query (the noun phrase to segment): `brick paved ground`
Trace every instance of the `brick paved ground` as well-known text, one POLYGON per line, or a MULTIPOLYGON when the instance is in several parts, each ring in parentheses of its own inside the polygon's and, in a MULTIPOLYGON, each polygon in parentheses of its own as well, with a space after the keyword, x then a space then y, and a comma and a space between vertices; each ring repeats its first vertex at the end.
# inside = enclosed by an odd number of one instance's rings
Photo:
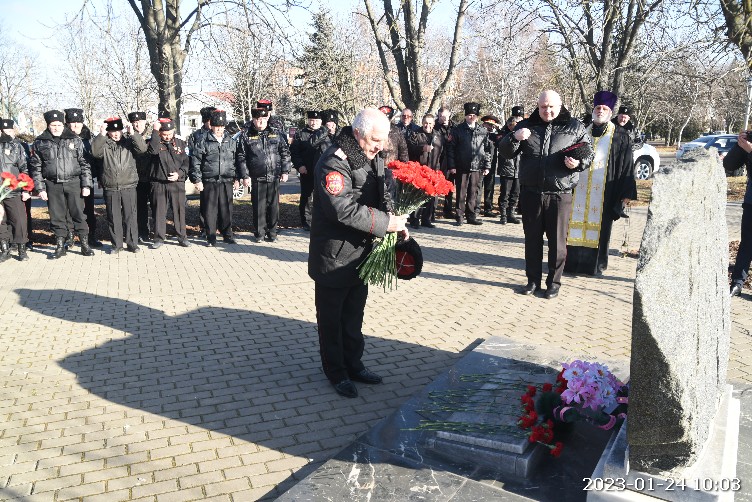
MULTIPOLYGON (((622 360, 629 357, 633 282, 636 259, 613 256, 606 278, 565 277, 561 297, 552 301, 515 295, 512 289, 524 283, 521 225, 502 226, 489 221, 481 227, 457 227, 442 221, 434 231, 415 231, 427 260, 422 276, 389 293, 372 290, 366 314, 366 364, 386 376, 383 386, 360 386, 361 397, 350 400, 336 396, 319 369, 312 284, 306 275, 307 233, 287 230, 277 244, 255 244, 242 234, 238 244, 213 249, 198 245, 185 250, 171 243, 158 250, 115 257, 100 252, 91 259, 72 253, 57 262, 45 259, 52 249, 44 248, 24 264, 13 260, 2 265, 3 277, 0 300, 0 500, 59 501, 245 501, 276 497, 390 412, 483 339, 493 335, 560 348, 563 360, 576 355, 622 360)), ((752 383, 752 320, 746 298, 734 300, 730 380, 752 383)), ((633 209, 629 239, 632 249, 638 247, 646 210, 633 209)), ((616 223, 612 243, 614 251, 623 239, 623 223, 616 223)), ((730 208, 730 218, 738 220, 739 209, 730 208)), ((738 222, 731 230, 731 238, 738 238, 738 222)))

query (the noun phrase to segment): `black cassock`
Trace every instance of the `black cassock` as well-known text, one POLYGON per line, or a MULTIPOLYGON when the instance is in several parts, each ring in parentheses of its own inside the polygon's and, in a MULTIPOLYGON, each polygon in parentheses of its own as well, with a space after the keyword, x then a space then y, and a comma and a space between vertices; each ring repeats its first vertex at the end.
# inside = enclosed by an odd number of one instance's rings
MULTIPOLYGON (((600 235, 598 248, 593 248, 567 245, 567 255, 564 270, 570 273, 580 273, 595 275, 601 271, 606 270, 608 263, 608 251, 613 221, 619 219, 622 206, 620 202, 624 199, 636 200, 637 195, 634 174, 633 145, 630 133, 621 126, 616 125, 609 155, 604 193, 600 235)), ((596 138, 601 136, 605 132, 606 124, 599 126, 593 124, 592 134, 596 138)))

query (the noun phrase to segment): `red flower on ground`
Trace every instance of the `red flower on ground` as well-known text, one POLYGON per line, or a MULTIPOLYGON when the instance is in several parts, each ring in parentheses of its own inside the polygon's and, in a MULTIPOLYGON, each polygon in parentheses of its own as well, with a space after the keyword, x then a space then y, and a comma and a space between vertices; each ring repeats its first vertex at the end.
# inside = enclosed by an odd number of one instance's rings
POLYGON ((552 448, 551 453, 552 456, 557 458, 560 456, 564 446, 562 442, 556 442, 554 448, 552 448))
POLYGON ((530 384, 527 388, 527 395, 532 397, 536 395, 537 388, 535 386, 531 385, 530 384))
POLYGON ((544 383, 542 387, 542 392, 551 392, 553 388, 553 385, 550 383, 544 383))

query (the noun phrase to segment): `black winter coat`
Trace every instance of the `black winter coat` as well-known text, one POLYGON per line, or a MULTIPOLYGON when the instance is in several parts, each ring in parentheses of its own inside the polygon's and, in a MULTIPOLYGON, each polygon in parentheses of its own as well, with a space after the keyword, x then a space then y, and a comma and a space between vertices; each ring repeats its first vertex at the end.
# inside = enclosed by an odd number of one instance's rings
POLYGON ((60 137, 55 137, 47 130, 38 136, 32 144, 31 149, 31 156, 29 164, 29 174, 34 180, 35 185, 39 191, 44 191, 43 179, 61 183, 79 179, 81 188, 92 187, 91 167, 87 160, 83 142, 78 136, 65 127, 60 137))
POLYGON ((399 127, 394 124, 391 124, 388 139, 388 143, 385 149, 378 154, 384 159, 385 166, 388 166, 389 163, 395 160, 406 162, 409 160, 408 150, 406 140, 399 127))
MULTIPOLYGON (((149 182, 152 163, 152 155, 148 153, 148 143, 147 146, 147 151, 140 154, 134 154, 136 161, 136 165, 139 178, 139 182, 149 182)), ((147 125, 142 135, 141 135, 144 140, 150 139, 152 134, 151 126, 147 125)))
POLYGON ((140 134, 134 132, 131 136, 123 136, 117 143, 106 135, 97 135, 92 142, 92 156, 97 159, 101 159, 102 169, 99 178, 101 184, 105 190, 119 190, 137 187, 139 178, 136 163, 136 155, 146 153, 148 148, 146 142, 140 134))
POLYGON ((241 178, 236 166, 236 156, 238 148, 238 142, 226 129, 220 143, 211 131, 201 135, 194 144, 190 154, 191 158, 189 178, 192 183, 205 182, 226 182, 241 178))
POLYGON ((186 142, 181 139, 174 136, 172 140, 168 142, 162 142, 158 131, 153 131, 149 144, 148 151, 152 156, 152 167, 150 175, 150 181, 168 182, 168 174, 176 172, 179 174, 177 182, 185 182, 189 168, 189 157, 187 153, 186 142))
POLYGON ((737 170, 743 166, 746 166, 747 180, 746 189, 743 201, 744 204, 752 204, 752 174, 752 154, 748 153, 736 143, 723 159, 723 166, 727 173, 727 174, 737 170))
POLYGON ((490 161, 488 143, 488 133, 485 127, 478 123, 476 123, 474 128, 470 128, 466 121, 452 128, 451 134, 451 138, 447 146, 447 164, 448 169, 455 169, 459 172, 465 172, 482 171, 490 168, 490 161))
POLYGON ((309 276, 316 282, 328 287, 347 287, 362 284, 357 268, 365 259, 370 251, 375 237, 384 237, 390 220, 386 210, 391 204, 389 193, 386 189, 383 159, 378 156, 369 162, 354 137, 350 127, 345 127, 332 145, 323 155, 314 170, 314 191, 308 265, 309 276))
MULTIPOLYGON (((632 138, 628 130, 615 124, 615 131, 611 143, 603 201, 603 216, 617 221, 620 217, 622 206, 620 202, 624 199, 636 200, 637 196, 633 157, 632 138)), ((606 128, 593 125, 592 133, 595 138, 600 137, 606 128)))
POLYGON ((427 134, 422 128, 411 133, 407 140, 409 156, 409 160, 418 162, 435 170, 440 169, 441 154, 443 149, 443 136, 435 131, 427 134), (434 148, 429 152, 424 151, 425 145, 430 145, 434 148))
POLYGON ((520 157, 518 156, 511 159, 506 158, 498 152, 498 146, 500 141, 508 134, 513 134, 505 125, 503 131, 498 137, 496 141, 497 149, 496 156, 497 154, 497 173, 500 177, 511 178, 518 178, 519 170, 519 163, 520 157))
POLYGON ((341 128, 337 127, 334 134, 331 134, 327 128, 323 126, 312 134, 309 139, 310 145, 315 149, 315 153, 312 164, 312 169, 316 165, 323 154, 333 143, 336 138, 341 132, 341 128))
POLYGON ((284 174, 290 173, 291 167, 291 161, 288 140, 276 129, 268 127, 261 131, 257 131, 255 127, 251 126, 246 133, 241 134, 236 157, 236 161, 239 172, 243 174, 243 177, 262 178, 270 182, 284 174))
POLYGON ((579 181, 579 172, 588 168, 593 158, 592 147, 589 153, 574 170, 565 166, 563 149, 582 142, 591 145, 591 138, 580 121, 572 117, 568 110, 562 106, 559 115, 549 123, 542 121, 536 109, 529 118, 518 123, 514 131, 527 127, 531 131, 531 135, 526 141, 518 142, 511 133, 499 141, 499 154, 510 159, 520 155, 519 178, 521 187, 536 191, 566 193, 571 192, 579 181))
POLYGON ((311 137, 323 129, 326 130, 325 126, 315 130, 308 127, 296 132, 290 148, 291 161, 294 168, 306 167, 307 174, 312 176, 313 170, 320 155, 316 148, 311 142, 311 137))
MULTIPOLYGON (((21 141, 4 133, 0 132, 0 172, 7 172, 11 173, 17 177, 20 173, 28 174, 28 158, 24 147, 21 141)), ((17 189, 19 190, 9 193, 8 198, 14 198, 21 189, 17 189)))

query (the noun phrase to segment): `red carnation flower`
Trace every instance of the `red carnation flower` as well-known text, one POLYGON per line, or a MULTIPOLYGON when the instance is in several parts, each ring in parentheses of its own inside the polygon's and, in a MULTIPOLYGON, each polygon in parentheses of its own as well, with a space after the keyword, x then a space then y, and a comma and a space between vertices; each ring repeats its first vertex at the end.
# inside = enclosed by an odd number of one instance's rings
POLYGON ((32 191, 34 187, 34 183, 32 178, 26 174, 22 173, 18 175, 18 180, 19 184, 21 183, 25 183, 24 187, 23 185, 23 190, 26 191, 30 192, 32 191))
POLYGON ((554 457, 558 458, 560 456, 564 446, 562 442, 556 442, 554 447, 551 451, 551 455, 554 457))
POLYGON ((550 383, 545 383, 544 385, 543 383, 542 390, 544 392, 551 392, 553 388, 553 385, 550 383))
POLYGON ((530 385, 528 386, 527 387, 527 395, 531 396, 531 397, 536 395, 537 388, 535 386, 531 385, 530 385))

